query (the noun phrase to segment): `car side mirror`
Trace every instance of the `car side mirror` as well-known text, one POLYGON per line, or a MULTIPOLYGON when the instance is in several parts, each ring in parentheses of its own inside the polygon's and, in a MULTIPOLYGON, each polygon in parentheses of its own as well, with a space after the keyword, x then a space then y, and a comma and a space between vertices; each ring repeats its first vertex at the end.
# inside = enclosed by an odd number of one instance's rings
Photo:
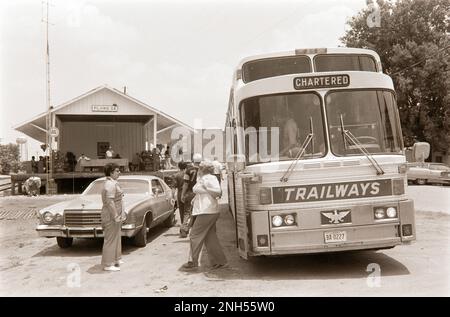
POLYGON ((430 144, 426 142, 418 142, 413 145, 413 156, 415 161, 418 162, 422 162, 422 163, 429 157, 430 151, 430 144))
POLYGON ((227 168, 228 170, 234 172, 239 172, 245 169, 245 156, 241 154, 236 154, 238 155, 232 154, 234 155, 229 155, 227 158, 227 164, 226 162, 227 168))

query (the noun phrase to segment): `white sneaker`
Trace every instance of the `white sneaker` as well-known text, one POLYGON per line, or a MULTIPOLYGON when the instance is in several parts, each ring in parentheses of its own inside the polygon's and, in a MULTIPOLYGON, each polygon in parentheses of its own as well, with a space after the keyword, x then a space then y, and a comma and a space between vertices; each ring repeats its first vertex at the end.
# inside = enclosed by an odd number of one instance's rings
POLYGON ((102 269, 105 271, 120 271, 120 267, 112 266, 107 266, 102 269))
POLYGON ((115 262, 114 266, 115 264, 115 266, 119 266, 125 263, 124 262, 123 260, 117 260, 119 261, 115 262))

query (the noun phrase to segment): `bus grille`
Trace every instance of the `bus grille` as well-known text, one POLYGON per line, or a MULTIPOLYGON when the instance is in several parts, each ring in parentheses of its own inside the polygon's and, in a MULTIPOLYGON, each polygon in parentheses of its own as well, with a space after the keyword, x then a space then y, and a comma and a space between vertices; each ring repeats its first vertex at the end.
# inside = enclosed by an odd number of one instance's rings
POLYGON ((66 226, 79 227, 96 227, 101 226, 101 213, 99 212, 92 212, 74 211, 67 212, 67 210, 64 214, 64 223, 66 226))

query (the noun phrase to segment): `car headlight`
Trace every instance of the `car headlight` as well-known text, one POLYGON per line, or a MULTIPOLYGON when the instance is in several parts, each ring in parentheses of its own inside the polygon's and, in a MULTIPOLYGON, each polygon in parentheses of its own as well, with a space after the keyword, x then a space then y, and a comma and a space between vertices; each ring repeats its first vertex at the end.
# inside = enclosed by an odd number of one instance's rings
POLYGON ((386 213, 389 218, 393 218, 397 217, 397 211, 395 207, 389 207, 388 209, 387 207, 386 213))
POLYGON ((44 223, 49 224, 51 223, 54 217, 54 216, 51 212, 47 211, 48 212, 44 212, 43 216, 42 216, 44 223))
POLYGON ((53 222, 58 224, 62 224, 63 220, 63 216, 60 214, 56 214, 54 218, 53 222))
POLYGON ((274 227, 278 227, 282 225, 283 221, 283 218, 282 217, 277 215, 277 216, 272 217, 272 223, 274 227))

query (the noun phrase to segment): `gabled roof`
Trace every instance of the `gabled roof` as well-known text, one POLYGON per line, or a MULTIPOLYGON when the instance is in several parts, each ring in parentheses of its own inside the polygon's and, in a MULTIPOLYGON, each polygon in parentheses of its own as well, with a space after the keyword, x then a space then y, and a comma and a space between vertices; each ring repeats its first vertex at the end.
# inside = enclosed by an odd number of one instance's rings
MULTIPOLYGON (((179 125, 186 128, 192 132, 194 129, 188 125, 181 121, 149 105, 116 89, 112 88, 107 85, 102 85, 66 102, 55 107, 50 111, 53 113, 57 112, 66 107, 73 104, 78 101, 96 93, 104 89, 106 89, 143 107, 158 115, 158 125, 163 127, 159 130, 164 130, 174 125, 179 125)), ((41 142, 45 142, 46 117, 49 112, 44 112, 22 123, 13 126, 14 129, 24 133, 29 136, 41 142)))

